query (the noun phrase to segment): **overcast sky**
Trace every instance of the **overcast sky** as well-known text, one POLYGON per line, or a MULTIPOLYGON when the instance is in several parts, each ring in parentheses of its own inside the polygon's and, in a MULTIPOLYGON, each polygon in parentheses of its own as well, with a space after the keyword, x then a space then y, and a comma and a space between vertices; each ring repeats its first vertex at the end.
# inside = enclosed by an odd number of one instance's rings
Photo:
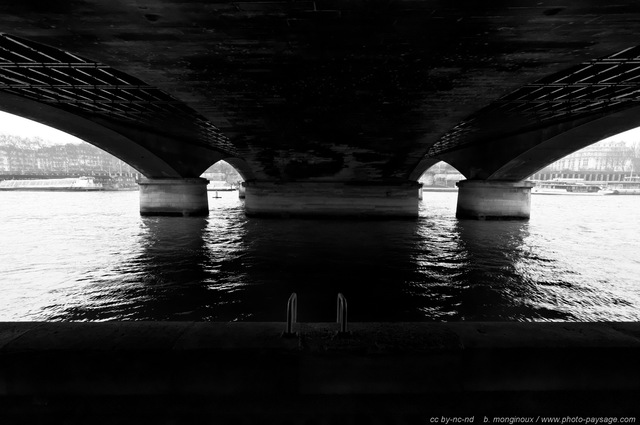
POLYGON ((82 143, 82 140, 63 132, 37 122, 10 114, 0 111, 0 134, 13 135, 27 138, 30 137, 40 137, 45 143, 52 144, 82 143))
MULTIPOLYGON (((51 144, 82 143, 82 140, 63 132, 42 124, 10 114, 0 111, 0 134, 13 135, 24 137, 40 137, 46 143, 51 144)), ((603 140, 603 142, 616 141, 624 141, 628 145, 632 144, 640 139, 640 127, 603 140)))

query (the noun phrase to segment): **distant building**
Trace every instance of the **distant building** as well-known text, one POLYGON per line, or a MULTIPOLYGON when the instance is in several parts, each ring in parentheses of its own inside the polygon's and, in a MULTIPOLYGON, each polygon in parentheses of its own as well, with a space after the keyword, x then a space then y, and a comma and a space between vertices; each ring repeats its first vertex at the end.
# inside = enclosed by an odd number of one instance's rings
POLYGON ((599 143, 589 146, 565 157, 549 166, 549 170, 558 171, 564 170, 579 171, 633 171, 633 164, 634 148, 626 145, 624 142, 612 142, 604 144, 599 143))
POLYGON ((71 144, 48 146, 38 142, 29 143, 29 139, 23 139, 12 136, 1 136, 0 141, 0 173, 7 175, 79 175, 83 174, 92 175, 134 175, 139 173, 127 164, 115 157, 90 144, 71 144))
POLYGON ((0 164, 2 164, 2 171, 9 174, 32 174, 38 171, 37 164, 36 155, 35 151, 13 147, 13 146, 0 147, 0 164))
POLYGON ((4 149, 0 148, 0 173, 8 173, 10 166, 8 155, 8 152, 4 149))
MULTIPOLYGON (((590 181, 606 182, 611 181, 620 181, 627 177, 640 174, 640 142, 630 145, 624 142, 599 142, 567 156, 551 164, 529 178, 536 180, 549 180, 555 178, 578 178, 590 181)), ((429 168, 418 180, 426 186, 437 186, 454 187, 457 181, 465 179, 456 169, 444 162, 440 162, 429 168)))
POLYGON ((584 148, 553 163, 531 176, 532 180, 547 180, 555 178, 579 178, 589 181, 603 182, 624 180, 624 178, 638 173, 638 157, 640 144, 630 146, 624 142, 600 142, 584 148))

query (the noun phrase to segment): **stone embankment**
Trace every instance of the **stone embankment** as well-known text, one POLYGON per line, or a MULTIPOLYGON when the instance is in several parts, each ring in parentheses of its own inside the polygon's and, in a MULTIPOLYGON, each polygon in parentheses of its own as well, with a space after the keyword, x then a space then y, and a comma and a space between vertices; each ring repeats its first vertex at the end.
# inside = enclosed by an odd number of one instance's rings
POLYGON ((147 423, 183 423, 204 418, 211 423, 427 423, 435 417, 474 417, 475 424, 491 417, 557 415, 634 416, 640 409, 640 323, 351 323, 347 334, 338 334, 336 324, 296 324, 295 335, 283 337, 284 323, 128 322, 86 323, 0 323, 0 421, 53 418, 67 423, 147 423))

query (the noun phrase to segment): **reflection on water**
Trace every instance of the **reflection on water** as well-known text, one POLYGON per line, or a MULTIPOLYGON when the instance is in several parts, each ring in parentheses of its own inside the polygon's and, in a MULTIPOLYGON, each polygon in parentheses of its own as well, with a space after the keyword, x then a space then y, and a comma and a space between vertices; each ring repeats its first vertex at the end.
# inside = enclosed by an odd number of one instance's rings
POLYGON ((455 193, 426 193, 418 221, 292 220, 246 218, 235 192, 223 193, 221 199, 210 198, 211 214, 208 218, 139 217, 137 193, 0 193, 0 234, 3 242, 0 254, 0 320, 235 320, 282 321, 288 294, 298 292, 299 321, 334 321, 336 294, 342 291, 349 301, 350 321, 496 320, 640 320, 640 289, 638 284, 640 236, 640 224, 632 213, 640 204, 640 197, 534 197, 531 221, 471 221, 454 219, 455 193))
POLYGON ((539 304, 529 302, 537 296, 537 283, 528 277, 526 271, 530 265, 530 248, 527 244, 530 235, 528 222, 513 221, 499 222, 495 221, 477 223, 463 220, 458 226, 459 232, 467 257, 465 270, 460 279, 464 286, 464 290, 460 297, 461 301, 458 310, 461 318, 469 317, 475 320, 491 320, 496 317, 507 318, 511 320, 567 320, 572 317, 564 312, 546 309, 539 304))

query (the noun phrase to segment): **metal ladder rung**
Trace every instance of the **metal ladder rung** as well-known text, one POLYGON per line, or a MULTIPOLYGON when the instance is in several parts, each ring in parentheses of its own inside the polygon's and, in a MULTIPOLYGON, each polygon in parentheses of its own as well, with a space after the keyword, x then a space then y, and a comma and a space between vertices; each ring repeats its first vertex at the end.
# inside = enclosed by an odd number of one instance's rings
POLYGON ((295 332, 293 332, 293 326, 297 320, 297 295, 294 291, 289 298, 287 305, 287 320, 286 329, 283 336, 296 336, 295 332))
POLYGON ((344 334, 348 332, 347 319, 347 301, 342 293, 338 293, 337 300, 337 317, 336 321, 340 326, 339 333, 344 334))

